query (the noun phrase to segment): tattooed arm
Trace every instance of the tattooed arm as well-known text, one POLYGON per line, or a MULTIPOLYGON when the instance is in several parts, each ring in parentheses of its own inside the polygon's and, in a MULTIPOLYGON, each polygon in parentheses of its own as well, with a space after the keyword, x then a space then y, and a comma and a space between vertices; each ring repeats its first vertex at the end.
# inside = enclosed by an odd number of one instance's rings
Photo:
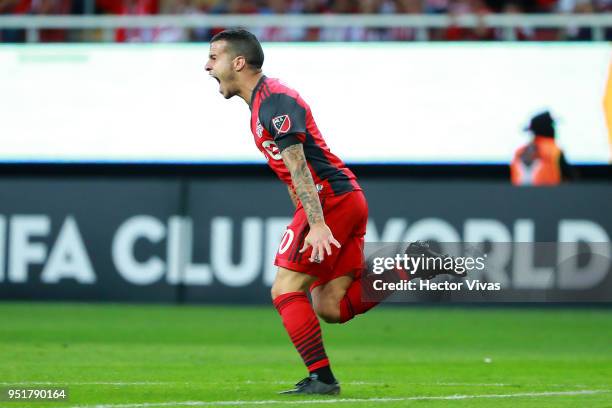
POLYGON ((298 199, 297 195, 293 188, 290 186, 288 186, 288 192, 291 200, 295 207, 297 208, 299 202, 298 199))
POLYGON ((281 153, 282 158, 291 175, 296 194, 303 206, 309 223, 311 227, 316 224, 324 221, 322 208, 319 199, 315 184, 307 164, 304 153, 302 144, 298 143, 285 148, 281 153))
POLYGON ((304 245, 299 252, 305 252, 309 245, 313 247, 310 259, 313 262, 321 262, 326 254, 331 255, 331 243, 340 249, 340 245, 333 236, 331 231, 325 223, 321 205, 315 184, 307 164, 302 144, 299 143, 286 147, 281 153, 282 158, 291 175, 296 194, 304 209, 310 226, 310 230, 304 241, 304 245))

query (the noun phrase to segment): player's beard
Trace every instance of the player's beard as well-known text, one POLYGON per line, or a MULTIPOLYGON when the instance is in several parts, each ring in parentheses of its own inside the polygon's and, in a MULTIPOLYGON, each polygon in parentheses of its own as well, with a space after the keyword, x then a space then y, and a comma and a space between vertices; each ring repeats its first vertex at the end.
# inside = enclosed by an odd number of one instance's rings
POLYGON ((220 80, 220 90, 225 99, 229 99, 236 95, 238 92, 235 85, 236 76, 234 72, 230 72, 227 76, 222 82, 220 80))

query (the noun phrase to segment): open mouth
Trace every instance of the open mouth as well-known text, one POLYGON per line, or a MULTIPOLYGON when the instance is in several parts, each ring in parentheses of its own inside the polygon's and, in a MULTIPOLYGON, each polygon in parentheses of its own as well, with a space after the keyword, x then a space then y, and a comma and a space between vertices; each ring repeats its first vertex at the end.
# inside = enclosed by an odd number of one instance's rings
POLYGON ((219 92, 223 94, 223 91, 221 87, 221 83, 220 79, 216 76, 212 74, 209 74, 212 78, 216 80, 219 86, 219 92))

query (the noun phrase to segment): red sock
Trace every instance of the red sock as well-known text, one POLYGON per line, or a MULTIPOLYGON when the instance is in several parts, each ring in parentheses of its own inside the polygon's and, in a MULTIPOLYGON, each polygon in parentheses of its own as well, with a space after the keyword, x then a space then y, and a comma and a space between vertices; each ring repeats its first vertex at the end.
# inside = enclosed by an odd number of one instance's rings
POLYGON ((309 373, 326 366, 330 365, 323 345, 320 326, 319 322, 305 293, 303 292, 291 292, 279 296, 272 301, 281 316, 284 325, 295 347, 301 356, 309 371, 309 373))
POLYGON ((373 291, 373 280, 382 279, 386 282, 396 282, 402 279, 409 281, 412 277, 401 270, 385 271, 385 276, 372 274, 365 277, 363 282, 359 273, 347 290, 345 295, 340 302, 340 322, 344 323, 352 319, 357 315, 365 313, 377 305, 383 300, 392 294, 395 291, 373 291), (368 299, 381 299, 377 301, 363 301, 362 296, 362 291, 369 291, 373 293, 366 294, 368 299))

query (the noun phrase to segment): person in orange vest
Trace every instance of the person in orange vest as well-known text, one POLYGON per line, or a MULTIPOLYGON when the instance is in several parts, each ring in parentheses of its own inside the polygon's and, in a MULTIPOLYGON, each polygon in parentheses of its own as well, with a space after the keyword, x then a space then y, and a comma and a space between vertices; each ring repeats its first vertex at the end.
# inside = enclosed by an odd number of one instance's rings
POLYGON ((567 162, 562 151, 555 142, 555 123, 550 113, 546 111, 534 116, 525 130, 532 132, 533 138, 528 144, 522 146, 516 151, 510 167, 512 185, 531 185, 536 186, 557 185, 564 181, 574 178, 572 168, 567 162))

